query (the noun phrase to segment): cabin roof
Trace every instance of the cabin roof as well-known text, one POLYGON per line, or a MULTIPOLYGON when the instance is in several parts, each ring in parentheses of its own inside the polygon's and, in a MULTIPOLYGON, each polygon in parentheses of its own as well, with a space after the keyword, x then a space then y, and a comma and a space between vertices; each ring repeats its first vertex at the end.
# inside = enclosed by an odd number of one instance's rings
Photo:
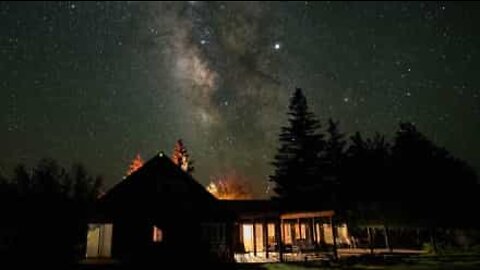
POLYGON ((125 178, 113 187, 104 195, 99 200, 99 209, 108 216, 142 216, 154 218, 161 216, 170 215, 186 216, 199 215, 215 215, 221 212, 221 207, 216 198, 212 195, 199 183, 189 174, 185 172, 171 161, 171 159, 162 153, 160 153, 149 160, 140 168, 125 178))

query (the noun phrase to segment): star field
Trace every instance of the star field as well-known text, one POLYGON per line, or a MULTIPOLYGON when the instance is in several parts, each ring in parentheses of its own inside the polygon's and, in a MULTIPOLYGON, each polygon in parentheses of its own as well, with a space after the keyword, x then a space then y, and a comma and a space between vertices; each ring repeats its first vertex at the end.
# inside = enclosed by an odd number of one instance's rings
POLYGON ((177 138, 182 138, 195 162, 195 178, 206 185, 212 176, 235 171, 249 180, 257 195, 262 196, 265 190, 280 127, 285 124, 289 96, 296 86, 304 89, 311 108, 323 123, 330 117, 340 120, 342 131, 349 133, 360 131, 370 134, 376 131, 392 136, 399 121, 413 121, 425 134, 457 156, 466 160, 480 172, 480 76, 480 29, 480 7, 477 3, 447 2, 264 2, 243 3, 190 1, 177 3, 131 2, 1 2, 0 9, 0 137, 2 153, 0 160, 0 172, 7 175, 17 162, 34 163, 42 157, 53 157, 66 164, 81 160, 91 171, 104 174, 108 186, 118 182, 137 152, 147 159, 161 149, 169 155, 177 138))

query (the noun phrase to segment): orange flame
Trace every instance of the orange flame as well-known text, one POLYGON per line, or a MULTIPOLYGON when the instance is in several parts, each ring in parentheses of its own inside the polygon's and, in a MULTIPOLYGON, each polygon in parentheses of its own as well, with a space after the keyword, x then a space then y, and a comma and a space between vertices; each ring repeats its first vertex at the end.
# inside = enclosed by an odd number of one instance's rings
POLYGON ((252 197, 249 187, 243 179, 237 173, 233 172, 228 175, 222 175, 214 177, 213 179, 209 184, 206 189, 218 199, 223 200, 242 200, 251 199, 252 197))
POLYGON ((127 175, 129 175, 131 174, 143 166, 144 162, 140 155, 138 153, 136 156, 129 166, 129 168, 127 172, 127 175))

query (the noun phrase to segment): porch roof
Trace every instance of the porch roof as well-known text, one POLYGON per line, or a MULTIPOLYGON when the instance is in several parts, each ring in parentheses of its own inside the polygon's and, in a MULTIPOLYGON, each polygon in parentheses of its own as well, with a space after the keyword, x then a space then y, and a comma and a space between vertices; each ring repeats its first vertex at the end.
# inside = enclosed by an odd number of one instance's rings
POLYGON ((295 212, 285 213, 280 216, 280 219, 284 220, 285 219, 296 219, 315 218, 323 218, 327 217, 329 218, 334 216, 335 214, 336 213, 332 210, 328 210, 330 211, 319 211, 299 212, 295 212))

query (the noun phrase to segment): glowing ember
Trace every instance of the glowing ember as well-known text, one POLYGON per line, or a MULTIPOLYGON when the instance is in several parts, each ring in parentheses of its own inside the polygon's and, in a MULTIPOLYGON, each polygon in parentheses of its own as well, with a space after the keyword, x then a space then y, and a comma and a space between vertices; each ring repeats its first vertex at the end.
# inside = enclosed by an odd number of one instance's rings
POLYGON ((143 166, 144 162, 140 155, 138 153, 133 161, 132 159, 131 165, 130 163, 129 168, 127 172, 127 175, 129 175, 137 170, 141 167, 143 166))
POLYGON ((215 177, 210 183, 207 187, 207 190, 217 198, 223 200, 234 200, 251 199, 252 197, 250 190, 247 185, 238 174, 234 173, 229 174, 231 175, 224 175, 215 177))

